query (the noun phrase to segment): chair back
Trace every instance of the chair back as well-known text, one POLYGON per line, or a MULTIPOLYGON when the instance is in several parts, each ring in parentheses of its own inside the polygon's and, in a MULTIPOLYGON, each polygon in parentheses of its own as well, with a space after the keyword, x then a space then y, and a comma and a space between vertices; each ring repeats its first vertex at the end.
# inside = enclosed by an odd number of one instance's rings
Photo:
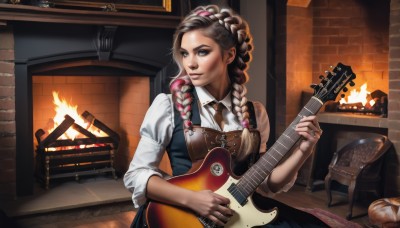
POLYGON ((368 138, 355 140, 338 151, 338 158, 336 164, 337 166, 348 167, 355 169, 363 170, 363 174, 368 173, 368 175, 372 174, 374 176, 379 174, 379 171, 383 163, 379 161, 382 157, 388 150, 392 144, 387 136, 381 135, 377 135, 368 138))

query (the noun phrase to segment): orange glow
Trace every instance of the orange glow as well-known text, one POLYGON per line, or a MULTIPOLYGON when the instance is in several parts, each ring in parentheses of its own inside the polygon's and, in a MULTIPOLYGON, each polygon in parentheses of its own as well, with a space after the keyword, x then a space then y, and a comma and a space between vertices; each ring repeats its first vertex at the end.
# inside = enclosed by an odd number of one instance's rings
MULTIPOLYGON (((365 106, 368 102, 367 98, 370 93, 372 93, 367 90, 367 83, 365 83, 360 87, 360 91, 358 91, 355 89, 354 88, 351 92, 350 90, 350 94, 347 98, 347 102, 345 98, 340 98, 342 99, 338 102, 341 104, 345 104, 362 103, 363 106, 365 106)), ((369 101, 369 105, 372 107, 375 103, 375 101, 371 99, 371 101, 369 101)))
MULTIPOLYGON (((57 128, 64 120, 65 115, 69 115, 70 117, 74 119, 75 123, 79 125, 93 134, 99 137, 109 136, 108 135, 92 125, 88 122, 83 119, 77 112, 78 106, 76 105, 69 104, 64 98, 62 99, 59 98, 58 92, 53 91, 53 101, 55 108, 56 114, 53 119, 54 124, 53 128, 49 129, 48 132, 49 134, 57 128)), ((64 134, 59 137, 59 139, 69 139, 73 140, 81 135, 79 132, 70 127, 64 134)))

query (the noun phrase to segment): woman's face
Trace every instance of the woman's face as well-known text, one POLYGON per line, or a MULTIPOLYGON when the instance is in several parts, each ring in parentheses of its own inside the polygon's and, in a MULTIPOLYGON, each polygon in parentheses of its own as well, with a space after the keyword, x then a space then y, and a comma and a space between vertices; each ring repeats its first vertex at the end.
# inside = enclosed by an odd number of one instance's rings
POLYGON ((189 76, 194 86, 203 86, 207 88, 211 87, 211 88, 215 89, 229 85, 229 79, 227 71, 227 66, 234 58, 235 51, 234 53, 233 47, 230 51, 221 52, 220 46, 213 40, 203 35, 202 30, 194 30, 184 34, 182 38, 180 51, 182 60, 182 64, 186 72, 189 76))

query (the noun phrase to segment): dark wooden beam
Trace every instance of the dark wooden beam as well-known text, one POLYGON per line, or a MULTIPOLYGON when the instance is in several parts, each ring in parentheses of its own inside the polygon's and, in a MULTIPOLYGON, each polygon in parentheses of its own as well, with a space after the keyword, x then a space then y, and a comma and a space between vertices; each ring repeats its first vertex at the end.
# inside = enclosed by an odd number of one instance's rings
POLYGON ((163 15, 156 15, 125 12, 116 12, 96 11, 72 9, 44 8, 35 6, 6 4, 0 4, 0 22, 15 21, 26 21, 35 22, 56 23, 82 24, 95 25, 113 25, 117 26, 140 27, 169 28, 176 28, 181 19, 179 16, 163 15))

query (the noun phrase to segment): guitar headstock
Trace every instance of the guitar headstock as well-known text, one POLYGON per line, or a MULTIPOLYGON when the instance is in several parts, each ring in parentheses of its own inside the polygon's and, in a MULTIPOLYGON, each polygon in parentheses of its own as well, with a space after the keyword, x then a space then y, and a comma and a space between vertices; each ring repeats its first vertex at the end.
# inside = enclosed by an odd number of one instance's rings
POLYGON ((334 67, 332 71, 326 71, 326 76, 320 76, 321 82, 318 84, 314 84, 310 86, 314 89, 314 97, 318 98, 323 102, 330 100, 335 100, 337 96, 342 90, 345 92, 347 91, 346 85, 349 83, 350 86, 354 86, 356 84, 352 80, 356 78, 356 74, 354 74, 350 66, 346 66, 339 62, 336 67, 334 67))

